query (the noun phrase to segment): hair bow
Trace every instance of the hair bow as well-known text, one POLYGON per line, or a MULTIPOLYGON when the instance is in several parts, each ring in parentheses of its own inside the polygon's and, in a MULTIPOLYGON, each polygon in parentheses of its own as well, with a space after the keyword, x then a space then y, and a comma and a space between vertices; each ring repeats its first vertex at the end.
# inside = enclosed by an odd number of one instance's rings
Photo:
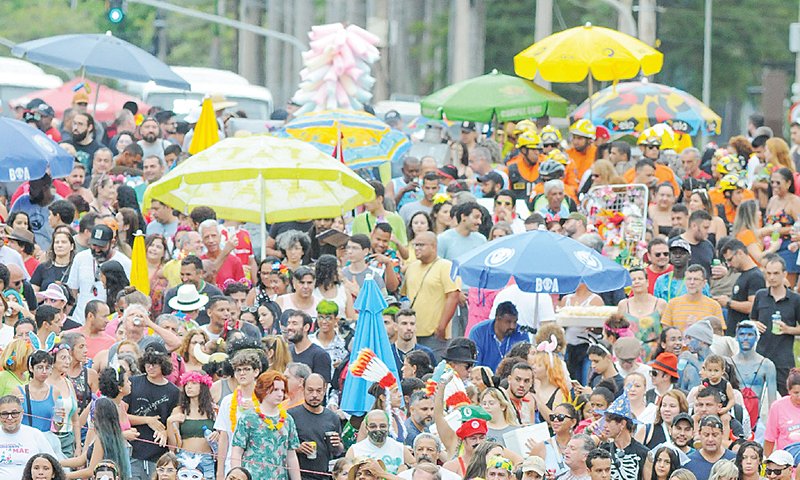
POLYGON ((445 193, 436 193, 433 197, 433 204, 439 204, 444 203, 451 200, 451 198, 449 194, 445 193))
POLYGON ((545 217, 545 223, 556 222, 560 222, 561 218, 559 214, 554 214, 552 215, 548 213, 545 217))
POLYGON ((287 279, 290 275, 290 272, 288 267, 280 262, 274 262, 271 267, 272 271, 272 273, 279 273, 279 274, 287 277, 287 279))
POLYGON ((544 341, 540 342, 537 346, 537 351, 547 353, 548 355, 551 366, 553 365, 553 354, 556 350, 558 345, 556 336, 551 334, 550 341, 544 341))
POLYGON ((251 281, 245 277, 242 278, 238 280, 235 280, 231 278, 227 279, 223 282, 223 290, 224 290, 229 286, 232 284, 236 284, 237 283, 245 285, 248 289, 252 286, 251 281))
POLYGON ((605 324, 604 323, 604 328, 608 331, 616 334, 620 337, 618 338, 634 337, 634 334, 630 328, 631 327, 619 328, 612 328, 605 324))

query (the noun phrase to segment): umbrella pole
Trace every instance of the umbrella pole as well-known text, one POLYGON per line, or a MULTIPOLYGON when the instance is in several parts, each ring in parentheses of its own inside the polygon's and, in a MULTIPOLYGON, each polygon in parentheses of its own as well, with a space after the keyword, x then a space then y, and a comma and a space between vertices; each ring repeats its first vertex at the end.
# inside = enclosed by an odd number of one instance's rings
POLYGON ((261 261, 266 257, 266 217, 265 212, 266 212, 265 189, 265 180, 263 177, 263 173, 259 171, 259 177, 258 177, 260 188, 259 187, 261 200, 260 202, 261 206, 260 211, 261 215, 260 215, 261 251, 261 261))
POLYGON ((593 78, 591 72, 589 74, 589 121, 593 123, 593 116, 592 111, 593 107, 592 103, 593 89, 593 78))
POLYGON ((534 328, 535 332, 538 332, 539 328, 539 320, 538 316, 539 310, 539 293, 536 293, 535 301, 534 316, 534 328))
POLYGON ((100 87, 101 89, 101 79, 98 79, 96 92, 95 93, 95 97, 93 109, 93 115, 96 119, 97 102, 98 102, 100 87))

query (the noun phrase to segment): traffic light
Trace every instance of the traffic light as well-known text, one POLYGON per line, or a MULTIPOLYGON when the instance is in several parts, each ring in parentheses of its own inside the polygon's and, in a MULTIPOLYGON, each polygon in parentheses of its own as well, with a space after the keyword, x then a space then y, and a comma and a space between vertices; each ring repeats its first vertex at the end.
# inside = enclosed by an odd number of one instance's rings
POLYGON ((120 23, 124 18, 125 13, 127 9, 127 0, 107 0, 107 15, 109 20, 113 23, 120 23))

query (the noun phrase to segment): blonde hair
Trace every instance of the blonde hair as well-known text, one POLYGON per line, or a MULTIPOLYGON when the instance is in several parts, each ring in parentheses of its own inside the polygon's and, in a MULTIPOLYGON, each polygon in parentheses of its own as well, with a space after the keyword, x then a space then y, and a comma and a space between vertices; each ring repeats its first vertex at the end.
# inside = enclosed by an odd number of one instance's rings
POLYGON ((713 466, 711 470, 709 480, 737 480, 739 477, 739 472, 735 463, 730 460, 718 460, 713 466))
POLYGON ((796 171, 794 163, 791 160, 789 154, 789 146, 782 138, 774 137, 767 140, 765 147, 768 150, 774 155, 772 162, 776 166, 789 168, 792 172, 796 171))
POLYGON ((480 401, 482 402, 484 398, 488 395, 492 396, 504 409, 503 416, 506 423, 513 426, 518 426, 519 424, 516 415, 516 411, 514 406, 502 391, 498 388, 490 387, 483 391, 480 396, 480 401))
POLYGON ((270 350, 274 352, 270 362, 269 370, 274 370, 281 373, 285 371, 288 364, 292 362, 292 355, 285 340, 284 340, 282 336, 275 335, 271 335, 263 339, 263 343, 267 352, 267 357, 270 350))
POLYGON ((560 390, 565 400, 569 399, 570 391, 570 387, 566 379, 567 377, 561 358, 555 354, 550 354, 546 352, 541 352, 537 351, 535 355, 535 361, 539 367, 544 367, 547 373, 548 382, 560 390))
POLYGON ((591 168, 593 174, 597 174, 598 178, 591 183, 594 185, 614 185, 627 183, 625 181, 616 171, 613 164, 609 160, 602 159, 594 161, 591 168))
POLYGON ((2 366, 2 370, 14 371, 15 367, 26 369, 27 367, 28 358, 33 351, 32 347, 27 339, 15 339, 8 344, 0 356, 0 366, 2 366))
POLYGON ((668 480, 697 480, 696 476, 690 470, 683 468, 679 468, 673 472, 670 476, 668 480))

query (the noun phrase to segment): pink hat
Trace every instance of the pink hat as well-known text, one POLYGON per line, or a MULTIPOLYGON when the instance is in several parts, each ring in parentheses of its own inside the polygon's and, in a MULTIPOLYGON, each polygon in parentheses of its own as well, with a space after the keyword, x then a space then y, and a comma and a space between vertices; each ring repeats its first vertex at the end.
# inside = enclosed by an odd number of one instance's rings
POLYGON ((36 298, 42 299, 44 298, 52 300, 62 301, 66 302, 67 300, 60 286, 55 283, 51 283, 45 291, 42 291, 36 294, 36 298))

